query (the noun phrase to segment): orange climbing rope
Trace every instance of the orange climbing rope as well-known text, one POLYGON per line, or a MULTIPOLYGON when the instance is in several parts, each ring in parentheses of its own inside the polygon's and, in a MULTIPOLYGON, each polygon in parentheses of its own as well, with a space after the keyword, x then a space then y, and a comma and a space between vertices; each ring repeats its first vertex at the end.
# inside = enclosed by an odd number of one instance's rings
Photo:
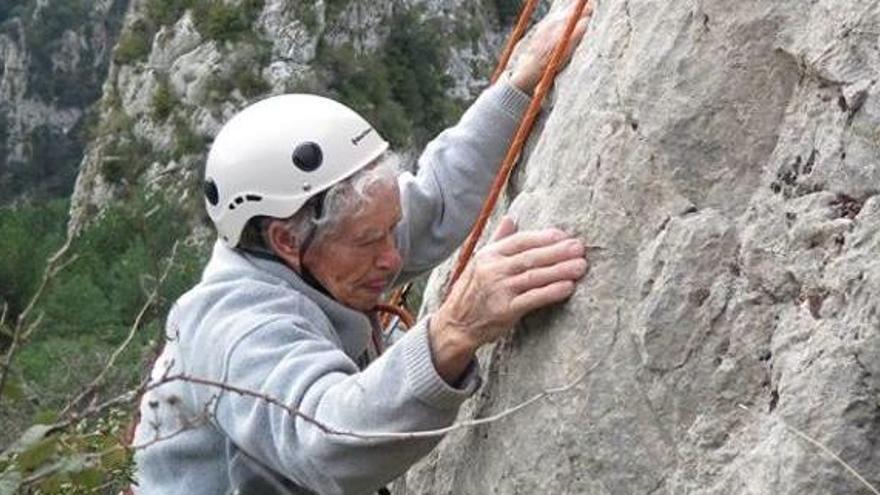
POLYGON ((382 319, 382 325, 386 327, 391 320, 387 316, 397 316, 403 324, 408 328, 410 328, 415 324, 415 319, 400 301, 395 304, 380 304, 375 307, 375 311, 385 314, 387 317, 382 319))
MULTIPOLYGON (((489 195, 483 205, 474 227, 461 251, 454 270, 446 289, 447 295, 451 287, 460 276, 473 254, 477 243, 481 237, 500 196, 501 191, 507 183, 519 156, 531 132, 544 100, 561 66, 563 56, 570 47, 572 36, 579 20, 588 4, 588 0, 577 0, 563 35, 553 52, 550 60, 536 88, 534 97, 524 116, 492 185, 489 195)), ((491 78, 492 84, 498 80, 506 68, 517 44, 523 37, 538 4, 539 0, 527 0, 520 13, 517 22, 508 39, 491 78)), ((409 289, 409 284, 392 293, 388 303, 377 306, 376 311, 387 313, 381 320, 383 326, 387 326, 391 320, 392 315, 397 315, 409 327, 406 321, 416 321, 401 304, 405 294, 409 289)))
POLYGON ((539 113, 544 99, 552 86, 556 75, 561 67, 563 56, 569 48, 574 31, 588 3, 588 0, 577 0, 576 6, 572 11, 563 35, 553 52, 550 60, 535 90, 535 94, 518 129, 490 190, 489 195, 484 203, 474 227, 460 253, 457 263, 447 286, 447 296, 451 288, 461 275, 474 252, 477 243, 481 237, 503 189, 507 183, 514 167, 529 136, 539 113))
MULTIPOLYGON (((520 12, 516 23, 507 40, 496 67, 490 79, 491 83, 495 83, 504 72, 517 44, 523 37, 528 27, 529 23, 540 0, 527 0, 520 12)), ((408 329, 416 320, 405 308, 405 294, 411 289, 411 284, 407 284, 392 293, 387 302, 376 306, 375 311, 383 314, 380 321, 383 328, 388 326, 394 316, 398 316, 408 329)))

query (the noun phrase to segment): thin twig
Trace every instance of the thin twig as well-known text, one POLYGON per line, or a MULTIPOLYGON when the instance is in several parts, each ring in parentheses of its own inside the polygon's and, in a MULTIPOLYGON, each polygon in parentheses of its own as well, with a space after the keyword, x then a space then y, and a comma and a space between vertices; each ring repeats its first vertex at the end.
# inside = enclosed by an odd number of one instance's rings
POLYGON ((30 339, 37 328, 41 325, 43 320, 45 316, 45 313, 41 311, 34 319, 27 324, 25 328, 21 331, 19 339, 21 343, 27 343, 30 339))
POLYGON ((30 338, 42 319, 42 315, 32 322, 28 323, 31 313, 42 298, 51 280, 72 261, 62 262, 72 243, 74 237, 69 234, 65 242, 48 260, 41 281, 26 307, 18 316, 11 332, 11 342, 4 356, 3 362, 0 366, 0 399, 2 397, 13 361, 23 342, 30 338))
POLYGON ((66 405, 59 416, 65 416, 85 398, 95 392, 98 387, 102 385, 106 376, 109 371, 115 364, 120 355, 125 351, 133 340, 142 323, 145 316, 149 310, 159 299, 159 293, 174 264, 179 243, 175 241, 168 258, 166 267, 144 303, 130 328, 126 338, 115 350, 103 368, 84 390, 66 405))
POLYGON ((8 302, 4 301, 2 313, 0 313, 0 333, 12 339, 14 336, 11 330, 6 327, 6 320, 8 313, 8 309, 9 307, 8 302))
MULTIPOLYGON (((863 485, 876 495, 880 495, 880 491, 870 483, 849 464, 823 444, 810 436, 801 430, 789 424, 782 418, 778 416, 774 418, 788 430, 817 448, 830 457, 847 471, 863 485)), ((758 415, 742 403, 738 407, 756 416, 758 415)))

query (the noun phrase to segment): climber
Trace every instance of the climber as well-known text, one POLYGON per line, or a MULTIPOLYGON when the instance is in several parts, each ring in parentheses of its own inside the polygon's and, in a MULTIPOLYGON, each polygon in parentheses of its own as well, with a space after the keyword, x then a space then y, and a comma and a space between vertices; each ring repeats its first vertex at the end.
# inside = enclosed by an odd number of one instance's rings
MULTIPOLYGON (((479 251, 444 303, 386 349, 373 310, 386 289, 427 271, 447 257, 465 237, 555 42, 561 34, 566 12, 547 15, 520 49, 505 78, 484 92, 457 123, 429 144, 419 161, 418 174, 400 173, 386 142, 370 124, 344 105, 313 95, 281 95, 251 105, 228 122, 216 137, 207 160, 204 191, 207 210, 220 236, 200 282, 176 302, 168 317, 166 346, 154 365, 150 387, 141 402, 135 438, 136 493, 167 494, 374 493, 430 451, 441 438, 364 438, 378 432, 402 433, 450 426, 461 403, 481 384, 475 350, 505 335, 525 313, 569 298, 587 268, 583 243, 556 229, 517 232, 515 222, 505 217, 486 246, 479 251)), ((590 8, 576 29, 574 46, 583 38, 590 8)))

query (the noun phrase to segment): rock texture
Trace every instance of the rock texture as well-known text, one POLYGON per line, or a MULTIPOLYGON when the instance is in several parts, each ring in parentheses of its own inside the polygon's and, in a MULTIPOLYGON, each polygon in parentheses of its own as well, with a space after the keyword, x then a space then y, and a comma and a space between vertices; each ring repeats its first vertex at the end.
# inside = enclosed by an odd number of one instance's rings
MULTIPOLYGON (((600 1, 589 36, 557 83, 554 105, 510 189, 508 209, 525 229, 557 224, 582 236, 591 246, 592 270, 568 304, 527 317, 514 334, 483 355, 488 382, 460 416, 466 418, 494 414, 596 366, 577 386, 494 424, 456 432, 394 488, 397 494, 575 493, 580 494, 859 494, 871 493, 834 461, 791 431, 796 427, 834 451, 876 487, 880 479, 880 195, 880 2, 859 0, 600 1)), ((434 305, 444 273, 434 274, 434 305)))

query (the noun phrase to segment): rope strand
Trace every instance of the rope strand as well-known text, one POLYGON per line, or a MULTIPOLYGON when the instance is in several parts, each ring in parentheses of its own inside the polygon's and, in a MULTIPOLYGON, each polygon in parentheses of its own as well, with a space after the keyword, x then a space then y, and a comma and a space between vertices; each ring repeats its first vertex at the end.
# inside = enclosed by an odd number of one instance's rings
MULTIPOLYGON (((516 24, 508 38, 497 65, 490 80, 493 85, 500 78, 508 64, 517 44, 525 34, 531 19, 540 0, 527 0, 520 11, 516 24)), ((392 320, 393 315, 398 316, 409 329, 412 325, 406 321, 414 322, 415 318, 404 308, 404 296, 409 290, 412 284, 407 284, 392 293, 386 304, 380 305, 377 309, 384 313, 380 320, 382 326, 387 327, 392 320)))
POLYGON ((452 287, 461 275, 474 253, 476 246, 484 231, 502 191, 506 184, 531 132, 545 98, 550 89, 561 66, 563 56, 569 48, 574 31, 584 11, 588 4, 588 0, 577 0, 576 6, 573 10, 565 29, 563 36, 555 48, 550 60, 535 90, 535 94, 517 131, 493 183, 488 196, 478 217, 474 227, 461 251, 456 265, 446 288, 446 295, 448 295, 452 287))

